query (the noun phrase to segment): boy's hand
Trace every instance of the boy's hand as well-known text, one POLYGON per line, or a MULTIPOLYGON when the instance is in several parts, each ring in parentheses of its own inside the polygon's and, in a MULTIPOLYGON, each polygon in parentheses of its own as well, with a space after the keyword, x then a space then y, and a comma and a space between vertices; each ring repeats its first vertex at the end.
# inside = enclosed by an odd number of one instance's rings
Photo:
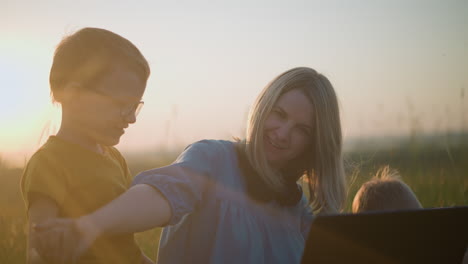
POLYGON ((36 249, 41 257, 48 263, 58 264, 75 263, 84 250, 80 252, 76 252, 79 247, 80 236, 75 227, 74 220, 70 219, 50 219, 34 227, 35 236, 34 237, 34 242, 36 249))

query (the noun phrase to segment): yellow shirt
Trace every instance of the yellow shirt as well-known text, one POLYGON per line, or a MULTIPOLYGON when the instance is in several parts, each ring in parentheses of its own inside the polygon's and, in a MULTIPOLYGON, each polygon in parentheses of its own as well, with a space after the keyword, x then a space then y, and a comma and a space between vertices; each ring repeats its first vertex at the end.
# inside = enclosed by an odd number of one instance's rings
MULTIPOLYGON (((130 186, 132 179, 124 158, 115 147, 104 147, 105 154, 99 154, 73 143, 66 141, 55 136, 51 136, 48 140, 30 159, 24 171, 21 181, 21 187, 24 200, 28 209, 32 201, 29 194, 35 193, 47 196, 56 202, 60 211, 60 217, 75 218, 90 213, 108 203, 124 192, 130 186)), ((128 264, 141 262, 141 252, 135 242, 132 234, 99 237, 92 246, 80 259, 78 263, 95 264, 99 263, 128 264)))

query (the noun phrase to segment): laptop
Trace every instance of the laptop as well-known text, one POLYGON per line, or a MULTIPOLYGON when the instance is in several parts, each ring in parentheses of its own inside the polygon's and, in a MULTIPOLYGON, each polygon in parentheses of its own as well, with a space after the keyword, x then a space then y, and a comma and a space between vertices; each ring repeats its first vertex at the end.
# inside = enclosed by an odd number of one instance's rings
POLYGON ((304 251, 301 264, 306 264, 363 263, 396 263, 457 264, 461 264, 467 248, 468 240, 468 206, 460 207, 395 211, 371 212, 367 213, 318 216, 313 220, 304 251))

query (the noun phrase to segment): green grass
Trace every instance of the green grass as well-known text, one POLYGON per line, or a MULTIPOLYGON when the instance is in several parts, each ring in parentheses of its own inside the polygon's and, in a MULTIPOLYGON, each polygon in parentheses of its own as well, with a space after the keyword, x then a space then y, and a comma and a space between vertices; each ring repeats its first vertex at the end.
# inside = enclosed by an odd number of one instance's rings
POLYGON ((27 228, 25 216, 18 216, 14 217, 8 216, 0 216, 0 263, 25 263, 26 259, 25 251, 26 241, 26 228, 27 228))
POLYGON ((436 148, 429 145, 419 147, 417 151, 403 147, 382 151, 365 151, 349 153, 346 156, 348 167, 348 175, 355 173, 350 180, 349 197, 346 208, 349 212, 352 199, 362 183, 374 176, 379 167, 389 164, 391 168, 398 170, 402 180, 413 189, 424 208, 438 207, 461 206, 468 204, 468 145, 460 145, 449 148, 436 148))
MULTIPOLYGON (((377 151, 358 151, 346 153, 347 174, 354 174, 350 187, 347 209, 349 211, 351 201, 355 193, 362 183, 370 178, 380 166, 388 164, 399 171, 403 179, 414 191, 424 207, 431 207, 460 206, 468 204, 468 144, 460 144, 452 147, 435 147, 431 145, 394 147, 396 148, 377 151)), ((0 263, 25 263, 25 253, 27 232, 25 211, 19 188, 19 180, 23 169, 11 168, 0 162, 0 192, 2 196, 0 200, 0 263)), ((133 174, 152 168, 168 164, 175 158, 175 154, 158 155, 149 153, 146 158, 129 156, 128 163, 133 174)), ((156 228, 136 235, 137 242, 144 252, 152 259, 156 259, 160 229, 156 228)))

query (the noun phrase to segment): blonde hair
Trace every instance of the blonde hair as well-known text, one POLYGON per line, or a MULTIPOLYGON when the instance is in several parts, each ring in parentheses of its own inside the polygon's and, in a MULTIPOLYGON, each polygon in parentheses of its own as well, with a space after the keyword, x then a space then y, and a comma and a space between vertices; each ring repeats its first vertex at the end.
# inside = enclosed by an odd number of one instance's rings
POLYGON ((321 74, 310 68, 298 67, 284 72, 271 81, 263 90, 258 97, 250 111, 248 121, 244 149, 247 159, 268 187, 278 192, 284 191, 285 184, 281 173, 269 166, 263 147, 264 123, 275 104, 281 95, 294 89, 300 89, 309 99, 313 107, 313 131, 311 141, 311 146, 298 160, 294 161, 297 165, 298 178, 302 176, 307 177, 309 189, 309 201, 316 213, 330 213, 342 210, 346 195, 345 178, 342 155, 342 138, 338 102, 334 89, 329 80, 321 74))
POLYGON ((401 180, 400 176, 396 170, 392 169, 388 165, 380 168, 371 180, 363 184, 357 193, 353 201, 352 210, 355 213, 370 211, 390 210, 407 209, 414 209, 421 208, 421 205, 416 196, 408 185, 407 185, 401 180))

